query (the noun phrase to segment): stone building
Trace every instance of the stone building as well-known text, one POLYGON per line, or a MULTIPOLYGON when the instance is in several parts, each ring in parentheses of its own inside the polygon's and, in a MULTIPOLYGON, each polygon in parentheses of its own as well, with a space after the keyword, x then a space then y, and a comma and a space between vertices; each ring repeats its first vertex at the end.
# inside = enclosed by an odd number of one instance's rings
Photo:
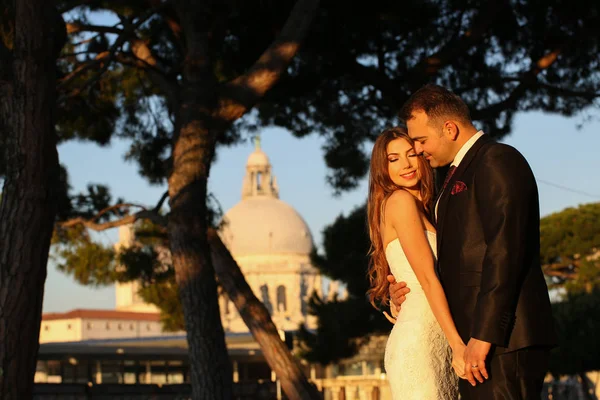
MULTIPOLYGON (((279 329, 287 331, 296 331, 300 323, 304 323, 310 328, 315 327, 315 322, 307 314, 307 300, 314 290, 321 296, 322 281, 318 270, 311 265, 310 254, 313 248, 313 241, 309 227, 297 211, 287 203, 279 199, 279 191, 268 156, 261 149, 257 139, 256 149, 248 158, 241 194, 241 200, 224 215, 220 232, 223 241, 240 267, 247 281, 256 295, 265 305, 271 314, 274 322, 279 329)), ((221 313, 225 332, 242 332, 247 330, 245 325, 225 295, 220 299, 221 313)))

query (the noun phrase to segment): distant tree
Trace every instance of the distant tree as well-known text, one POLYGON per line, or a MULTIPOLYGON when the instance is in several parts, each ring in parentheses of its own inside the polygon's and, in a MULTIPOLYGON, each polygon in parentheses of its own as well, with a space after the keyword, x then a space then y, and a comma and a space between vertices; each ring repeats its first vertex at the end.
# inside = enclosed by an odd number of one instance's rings
POLYGON ((565 289, 566 295, 560 301, 553 304, 553 312, 560 344, 552 353, 550 371, 556 378, 565 375, 578 375, 586 399, 594 400, 593 389, 588 384, 587 372, 600 369, 600 346, 598 346, 596 335, 600 327, 600 203, 593 203, 565 209, 542 218, 540 223, 541 237, 541 258, 545 274, 550 278, 552 287, 565 289))
POLYGON ((545 274, 550 277, 554 287, 563 287, 569 292, 575 293, 582 292, 591 292, 596 289, 600 288, 600 203, 583 204, 576 208, 569 208, 542 218, 540 223, 541 239, 541 259, 545 274))
POLYGON ((0 6, 0 179, 3 183, 0 202, 0 399, 15 400, 32 398, 33 381, 36 365, 47 259, 53 225, 60 198, 58 190, 60 173, 56 148, 55 119, 56 83, 56 59, 65 40, 64 24, 52 1, 23 0, 19 1, 1 0, 0 6))
POLYGON ((389 333, 392 326, 383 315, 382 311, 389 311, 389 306, 383 303, 378 311, 367 300, 366 294, 369 284, 367 277, 368 253, 370 242, 366 220, 366 208, 362 206, 355 209, 346 216, 341 215, 323 231, 323 254, 313 253, 313 264, 327 277, 344 285, 347 296, 340 298, 336 296, 328 300, 313 294, 309 303, 309 312, 318 317, 318 328, 313 332, 303 329, 300 336, 303 344, 303 357, 311 361, 327 364, 353 356, 362 344, 368 341, 370 335, 380 333, 389 333))
MULTIPOLYGON (((134 212, 129 211, 136 206, 118 201, 114 205, 105 207, 106 212, 100 215, 88 215, 76 206, 71 212, 71 218, 57 224, 54 234, 51 255, 59 270, 71 276, 80 284, 95 287, 111 286, 118 282, 136 282, 140 284, 138 295, 147 303, 155 305, 160 311, 161 320, 164 331, 176 331, 185 330, 184 314, 179 297, 174 268, 170 254, 166 219, 159 209, 134 212), (90 231, 100 231, 132 223, 135 239, 133 245, 118 249, 95 241, 90 231), (115 210, 128 213, 124 215, 114 215, 115 210), (153 213, 152 220, 144 214, 153 213)), ((98 193, 105 188, 90 186, 87 193, 70 197, 79 199, 81 203, 99 202, 98 193)), ((113 204, 112 199, 109 194, 101 203, 113 204)), ((212 219, 210 225, 216 227, 212 219)))
POLYGON ((600 330, 600 290, 596 289, 588 293, 584 292, 569 295, 563 301, 553 304, 553 312, 560 345, 553 350, 550 365, 550 372, 556 377, 567 375, 575 375, 579 376, 586 399, 592 400, 596 398, 593 394, 594 390, 588 384, 588 380, 585 374, 590 371, 596 371, 600 369, 600 345, 598 345, 597 335, 600 330))

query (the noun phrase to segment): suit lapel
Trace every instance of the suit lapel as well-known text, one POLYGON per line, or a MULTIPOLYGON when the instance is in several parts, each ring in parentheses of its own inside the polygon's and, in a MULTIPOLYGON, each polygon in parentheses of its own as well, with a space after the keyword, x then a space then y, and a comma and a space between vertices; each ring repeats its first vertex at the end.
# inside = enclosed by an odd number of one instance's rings
POLYGON ((444 236, 444 222, 446 214, 446 210, 451 194, 452 189, 456 180, 458 180, 474 159, 476 155, 483 145, 493 141, 489 136, 484 134, 473 145, 466 154, 454 172, 439 200, 438 208, 437 229, 437 251, 438 257, 440 257, 441 244, 444 236))

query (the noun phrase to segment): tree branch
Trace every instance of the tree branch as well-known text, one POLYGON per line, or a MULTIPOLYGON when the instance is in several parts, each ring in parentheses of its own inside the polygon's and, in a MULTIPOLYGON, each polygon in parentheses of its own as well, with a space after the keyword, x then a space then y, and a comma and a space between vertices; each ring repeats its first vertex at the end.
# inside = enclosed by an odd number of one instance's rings
POLYGON ((600 97, 600 91, 586 91, 576 90, 560 87, 555 86, 541 82, 535 84, 536 87, 542 88, 555 93, 564 97, 580 97, 590 101, 600 97))
POLYGON ((404 92, 396 81, 390 78, 378 68, 364 65, 359 63, 354 57, 350 57, 346 60, 344 67, 365 83, 373 86, 382 93, 383 97, 394 107, 399 108, 408 97, 408 95, 403 96, 404 92))
POLYGON ((90 221, 94 221, 98 220, 101 216, 112 211, 117 210, 123 208, 129 208, 133 207, 140 208, 145 211, 145 207, 137 204, 127 203, 121 203, 111 206, 110 206, 100 211, 97 215, 90 219, 90 221))
POLYGON ((105 60, 109 57, 109 52, 104 52, 97 55, 95 59, 86 63, 80 65, 73 71, 63 78, 60 82, 58 86, 59 90, 67 86, 74 80, 83 74, 89 69, 94 68, 98 66, 105 60))
POLYGON ((308 31, 319 4, 319 0, 298 0, 278 37, 250 69, 247 73, 222 86, 220 96, 221 106, 219 116, 223 121, 232 122, 239 118, 257 103, 264 95, 280 78, 297 52, 308 31))
POLYGON ((133 54, 128 55, 126 54, 116 54, 115 59, 120 63, 141 70, 147 73, 149 78, 156 86, 160 88, 168 99, 169 103, 174 107, 179 101, 178 94, 178 86, 176 81, 169 78, 167 74, 154 66, 149 64, 145 61, 138 58, 133 54))
POLYGON ((62 53, 59 58, 59 59, 63 59, 72 57, 76 57, 82 55, 89 55, 94 54, 94 52, 86 50, 84 51, 69 53, 62 53))
POLYGON ((207 236, 209 243, 212 262, 218 279, 225 290, 229 299, 233 302, 244 322, 261 348, 268 364, 277 374, 281 381, 283 389, 287 396, 294 399, 305 399, 309 400, 321 398, 315 387, 306 379, 298 363, 280 337, 276 327, 263 303, 258 299, 248 284, 238 265, 214 229, 209 229, 207 236))
MULTIPOLYGON (((79 88, 72 91, 68 96, 76 96, 88 88, 93 86, 101 77, 108 68, 114 59, 117 52, 126 41, 134 34, 135 30, 155 14, 159 10, 165 7, 169 2, 165 2, 160 4, 141 15, 135 23, 126 24, 124 29, 120 30, 120 34, 107 52, 100 53, 93 62, 87 64, 77 69, 63 79, 58 88, 65 87, 67 84, 90 68, 97 66, 104 62, 95 77, 88 80, 79 88)), ((58 100, 59 105, 63 101, 65 96, 61 96, 58 100)))
POLYGON ((78 217, 59 223, 59 226, 66 228, 76 226, 81 224, 87 228, 97 231, 101 231, 112 228, 130 224, 143 219, 149 220, 157 225, 166 226, 168 218, 159 214, 159 212, 164 202, 168 197, 168 191, 163 194, 155 207, 150 210, 141 205, 129 203, 122 203, 110 206, 102 210, 91 219, 86 219, 82 217, 78 217), (133 214, 128 215, 116 220, 99 223, 95 222, 103 215, 111 211, 124 208, 130 208, 135 207, 141 208, 141 210, 133 214))
POLYGON ((116 27, 118 25, 111 26, 107 26, 91 25, 83 24, 76 22, 66 23, 67 34, 73 34, 83 32, 111 33, 112 34, 122 35, 125 31, 116 27))
POLYGON ((178 102, 178 85, 176 80, 169 79, 164 66, 161 66, 146 42, 136 37, 136 38, 131 41, 131 46, 133 54, 139 62, 137 67, 139 68, 143 65, 153 83, 160 87, 168 99, 173 109, 175 109, 178 102))
POLYGON ((154 206, 153 211, 158 213, 162 207, 162 206, 166 200, 169 196, 169 192, 170 191, 166 190, 161 197, 159 201, 155 207, 154 206))
POLYGON ((519 84, 514 88, 507 98, 484 109, 475 110, 472 114, 472 118, 476 120, 490 120, 494 119, 503 111, 509 108, 516 108, 516 105, 519 100, 527 90, 540 84, 537 80, 537 76, 544 70, 550 67, 557 59, 561 51, 561 48, 557 48, 541 57, 536 62, 532 63, 532 68, 524 73, 522 75, 518 80, 519 84))

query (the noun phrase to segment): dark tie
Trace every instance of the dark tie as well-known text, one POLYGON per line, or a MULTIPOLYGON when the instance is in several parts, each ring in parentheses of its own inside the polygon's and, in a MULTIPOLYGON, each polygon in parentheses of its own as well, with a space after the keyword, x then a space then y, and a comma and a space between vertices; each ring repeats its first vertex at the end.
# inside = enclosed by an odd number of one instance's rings
MULTIPOLYGON (((453 165, 449 167, 449 168, 442 187, 440 191, 439 191, 435 200, 434 204, 437 204, 439 200, 450 180, 456 168, 457 167, 453 165)), ((437 217, 437 213, 436 211, 436 215, 437 217)))
POLYGON ((441 190, 440 192, 440 196, 442 192, 443 193, 447 185, 455 171, 456 167, 457 166, 451 165, 447 173, 446 177, 441 190))

